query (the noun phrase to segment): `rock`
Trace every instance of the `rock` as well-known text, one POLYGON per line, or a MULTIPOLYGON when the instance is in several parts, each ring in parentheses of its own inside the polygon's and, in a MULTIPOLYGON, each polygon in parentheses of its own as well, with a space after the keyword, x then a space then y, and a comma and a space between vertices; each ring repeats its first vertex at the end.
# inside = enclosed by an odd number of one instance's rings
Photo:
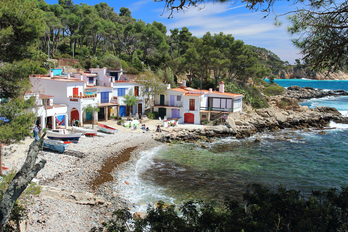
POLYGON ((143 212, 135 212, 133 215, 133 219, 144 219, 149 215, 147 213, 143 212))
POLYGON ((261 143, 262 142, 261 138, 256 138, 254 141, 254 143, 261 143))

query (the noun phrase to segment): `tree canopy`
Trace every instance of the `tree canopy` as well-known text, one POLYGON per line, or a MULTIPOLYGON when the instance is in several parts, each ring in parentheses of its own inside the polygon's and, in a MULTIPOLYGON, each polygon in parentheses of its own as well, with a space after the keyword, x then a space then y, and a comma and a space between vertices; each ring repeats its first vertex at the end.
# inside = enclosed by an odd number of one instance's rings
MULTIPOLYGON (((303 59, 313 70, 322 71, 347 70, 348 44, 347 36, 348 24, 348 1, 337 2, 330 0, 322 0, 305 2, 293 0, 295 1, 285 0, 291 4, 296 5, 296 9, 281 15, 276 15, 276 19, 280 16, 289 15, 291 24, 288 28, 289 32, 298 37, 292 40, 295 46, 298 47, 303 55, 303 59)), ((204 4, 209 2, 224 3, 235 3, 234 1, 228 0, 181 0, 177 1, 171 0, 155 0, 158 2, 165 2, 165 7, 170 13, 169 17, 173 17, 173 12, 182 11, 190 7, 204 7, 204 4)), ((246 4, 246 8, 256 11, 259 10, 266 13, 265 18, 269 15, 276 1, 274 0, 242 0, 241 2, 246 4)))

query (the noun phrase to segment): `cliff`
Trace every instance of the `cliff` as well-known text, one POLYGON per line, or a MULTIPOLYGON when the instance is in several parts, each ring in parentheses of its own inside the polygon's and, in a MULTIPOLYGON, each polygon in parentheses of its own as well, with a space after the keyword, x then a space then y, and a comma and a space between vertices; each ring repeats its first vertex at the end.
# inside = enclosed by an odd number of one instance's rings
POLYGON ((304 78, 318 80, 347 80, 348 78, 348 73, 340 72, 342 71, 337 72, 325 73, 312 73, 307 70, 309 69, 298 68, 294 67, 287 70, 282 70, 278 72, 277 77, 279 79, 300 79, 304 78))

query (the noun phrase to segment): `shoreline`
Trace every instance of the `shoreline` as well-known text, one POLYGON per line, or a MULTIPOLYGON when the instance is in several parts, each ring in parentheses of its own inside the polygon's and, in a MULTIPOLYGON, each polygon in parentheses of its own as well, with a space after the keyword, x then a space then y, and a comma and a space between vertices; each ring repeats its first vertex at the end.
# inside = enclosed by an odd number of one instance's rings
MULTIPOLYGON (((289 99, 283 96, 267 97, 273 108, 235 114, 230 123, 231 127, 221 126, 198 126, 187 129, 177 127, 166 129, 161 133, 153 132, 158 120, 144 121, 153 130, 144 134, 141 129, 134 130, 115 125, 117 121, 110 121, 106 123, 120 129, 118 133, 114 135, 105 134, 101 137, 82 137, 78 143, 69 145, 67 154, 62 154, 44 151, 39 154, 37 163, 41 158, 48 161, 44 169, 39 172, 37 179, 44 188, 39 197, 33 197, 33 204, 28 206, 29 224, 29 231, 88 231, 93 227, 102 225, 101 223, 110 219, 114 210, 126 207, 132 208, 132 202, 120 194, 118 190, 127 186, 131 186, 133 183, 119 181, 120 173, 134 171, 136 163, 139 159, 141 152, 149 150, 175 140, 181 140, 189 142, 200 140, 210 142, 213 137, 233 137, 242 138, 249 137, 267 130, 272 131, 278 131, 285 128, 302 129, 313 127, 322 128, 332 120, 337 121, 345 119, 341 115, 328 106, 315 111, 299 106, 297 100, 290 100, 286 106, 281 105, 282 100, 289 99), (113 156, 120 156, 125 149, 134 147, 128 161, 118 164, 109 175, 113 176, 113 181, 106 182, 94 190, 90 188, 90 183, 98 174, 105 160, 113 156), (292 120, 300 118, 292 127, 286 127, 292 111, 299 115, 292 120)), ((33 139, 27 138, 24 142, 18 145, 11 145, 12 151, 8 148, 9 156, 4 156, 4 161, 7 166, 19 169, 24 161, 29 145, 33 139)))

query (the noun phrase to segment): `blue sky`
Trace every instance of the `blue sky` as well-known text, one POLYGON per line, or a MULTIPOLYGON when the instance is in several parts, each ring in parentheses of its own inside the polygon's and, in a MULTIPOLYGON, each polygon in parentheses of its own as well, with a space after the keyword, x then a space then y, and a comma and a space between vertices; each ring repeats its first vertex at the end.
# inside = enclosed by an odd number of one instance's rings
MULTIPOLYGON (((165 11, 163 2, 155 2, 152 0, 125 0, 127 1, 111 0, 100 1, 96 0, 74 0, 74 4, 85 3, 89 5, 94 5, 104 1, 118 13, 121 7, 128 7, 132 13, 133 18, 142 20, 149 24, 155 21, 163 23, 168 29, 187 27, 194 36, 201 37, 207 32, 214 33, 222 32, 226 34, 231 34, 236 39, 242 40, 247 44, 265 48, 275 53, 284 61, 289 61, 290 64, 294 64, 296 59, 301 57, 298 50, 294 47, 291 41, 291 37, 288 33, 286 27, 287 21, 285 17, 282 18, 283 26, 279 27, 274 26, 274 15, 270 14, 266 19, 262 19, 265 13, 259 12, 254 12, 246 9, 244 3, 238 2, 223 4, 217 4, 209 3, 202 5, 203 9, 191 8, 185 12, 175 13, 173 18, 168 19, 169 13, 165 11)), ((294 8, 288 3, 278 2, 274 8, 277 14, 284 13, 294 8)), ((46 0, 47 3, 52 4, 58 3, 58 0, 46 0)))

